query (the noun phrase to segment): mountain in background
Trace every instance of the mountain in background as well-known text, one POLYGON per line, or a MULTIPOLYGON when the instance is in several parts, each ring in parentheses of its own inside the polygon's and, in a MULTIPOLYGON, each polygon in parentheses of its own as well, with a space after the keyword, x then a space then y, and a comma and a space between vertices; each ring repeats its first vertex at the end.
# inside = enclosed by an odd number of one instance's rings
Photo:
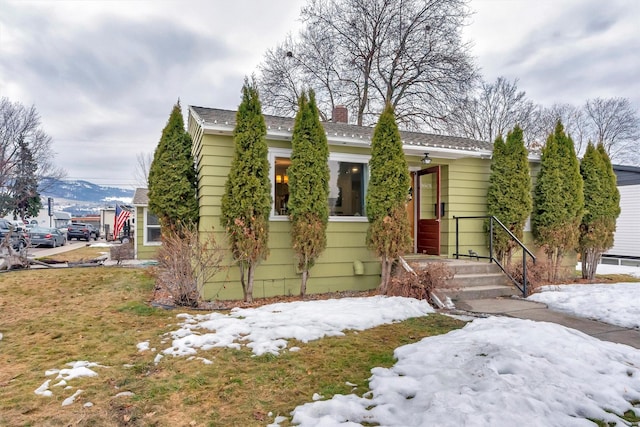
POLYGON ((130 204, 134 194, 134 190, 129 190, 117 187, 101 186, 87 181, 79 180, 62 180, 47 178, 42 181, 39 190, 43 203, 43 207, 46 207, 48 197, 54 198, 54 205, 56 210, 68 212, 75 216, 89 215, 99 213, 100 208, 111 206, 112 208, 117 203, 130 204))

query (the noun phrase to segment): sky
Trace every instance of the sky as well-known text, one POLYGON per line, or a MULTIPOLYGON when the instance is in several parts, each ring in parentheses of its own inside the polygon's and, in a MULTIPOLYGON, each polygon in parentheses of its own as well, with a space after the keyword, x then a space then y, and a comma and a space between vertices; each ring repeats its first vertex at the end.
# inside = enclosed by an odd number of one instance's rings
MULTIPOLYGON (((244 77, 256 73, 265 51, 283 41, 289 32, 298 31, 301 0, 236 0, 232 2, 217 0, 57 1, 0 0, 0 96, 27 106, 34 105, 40 114, 44 131, 53 138, 52 148, 56 164, 66 170, 68 179, 83 179, 97 184, 134 188, 142 184, 136 178, 137 155, 153 153, 172 108, 178 98, 185 111, 188 104, 235 110, 240 102, 240 91, 244 77)), ((640 35, 637 28, 640 17, 640 1, 627 0, 469 0, 469 6, 475 12, 463 34, 465 40, 473 43, 472 53, 486 81, 494 81, 499 76, 519 80, 519 87, 534 101, 547 106, 559 101, 580 105, 588 98, 628 97, 640 111, 640 35)))
MULTIPOLYGON (((625 345, 599 340, 576 330, 555 324, 498 316, 464 318, 468 323, 463 328, 394 349, 395 364, 391 368, 374 367, 367 384, 356 384, 346 371, 343 380, 353 391, 347 395, 323 396, 316 392, 289 414, 269 413, 269 427, 276 427, 287 421, 300 426, 370 425, 403 426, 435 425, 440 426, 594 426, 587 418, 621 423, 613 413, 623 414, 628 410, 640 411, 628 402, 640 401, 640 350, 625 345)), ((158 365, 165 356, 200 360, 203 364, 216 364, 206 353, 210 348, 250 348, 255 355, 270 353, 276 357, 285 352, 305 352, 305 343, 328 336, 339 336, 350 330, 362 330, 412 317, 432 314, 434 310, 425 302, 409 298, 376 296, 372 297, 281 303, 246 309, 237 308, 226 314, 216 312, 196 315, 178 314, 170 330, 153 342, 145 341, 137 344, 137 351, 149 354, 158 365), (296 339, 296 346, 290 345, 290 339, 296 339)), ((536 300, 555 300, 551 308, 627 327, 638 328, 639 309, 636 304, 640 283, 565 285, 544 288, 536 300), (564 293, 575 295, 599 295, 590 304, 552 297, 564 293), (578 313, 575 307, 600 305, 602 310, 578 313), (634 318, 635 324, 625 323, 634 318)), ((86 409, 103 403, 81 399, 83 377, 101 376, 110 367, 107 360, 97 363, 85 360, 72 362, 63 367, 52 367, 43 373, 43 384, 34 391, 37 399, 63 395, 63 406, 82 404, 86 409)), ((623 273, 640 277, 640 267, 621 267, 603 266, 601 273, 623 273)), ((121 389, 113 397, 119 399, 134 398, 131 390, 121 389)))

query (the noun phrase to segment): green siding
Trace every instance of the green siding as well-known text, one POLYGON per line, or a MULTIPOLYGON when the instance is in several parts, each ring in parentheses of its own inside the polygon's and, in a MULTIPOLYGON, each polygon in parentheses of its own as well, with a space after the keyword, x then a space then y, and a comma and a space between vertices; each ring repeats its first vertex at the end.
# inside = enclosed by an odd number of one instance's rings
MULTIPOLYGON (((365 247, 365 239, 368 222, 330 222, 327 231, 327 248, 310 272, 310 276, 307 288, 307 293, 320 293, 351 289, 356 290, 366 290, 375 288, 379 283, 379 263, 365 247), (364 275, 355 276, 353 264, 357 260, 364 263, 364 275)), ((214 229, 217 242, 224 247, 228 247, 226 236, 220 226, 220 202, 233 154, 233 141, 231 136, 206 134, 193 145, 199 147, 197 160, 199 175, 200 233, 206 233, 214 229)), ((254 297, 260 297, 279 295, 298 294, 300 287, 300 275, 296 270, 293 252, 291 248, 290 225, 286 220, 270 221, 270 235, 269 240, 270 254, 266 261, 262 262, 256 271, 254 297)), ((203 288, 204 297, 208 299, 235 299, 242 298, 242 291, 239 281, 239 271, 228 256, 225 262, 225 269, 208 282, 203 288)), ((367 149, 348 147, 341 147, 341 152, 352 154, 369 154, 367 149)), ((270 144, 271 147, 290 148, 290 143, 279 141, 270 144)))
POLYGON ((142 260, 152 260, 156 259, 158 249, 157 245, 150 246, 144 245, 144 207, 136 206, 136 219, 135 236, 136 254, 136 258, 142 260))
MULTIPOLYGON (((330 221, 327 232, 327 248, 310 272, 307 292, 311 294, 344 290, 363 290, 374 289, 379 283, 380 263, 364 245, 368 222, 340 222, 330 221), (353 269, 355 260, 364 264, 364 275, 356 276, 353 269)), ((490 171, 491 160, 476 158, 464 158, 455 160, 437 159, 430 166, 441 164, 441 201, 445 203, 445 213, 441 223, 441 255, 451 257, 455 252, 455 216, 486 216, 486 200, 490 171)), ((192 132, 199 178, 198 192, 200 211, 200 233, 207 233, 214 229, 217 242, 227 248, 226 237, 220 225, 220 202, 233 154, 233 141, 230 135, 196 133, 197 129, 192 132)), ((279 295, 298 295, 300 285, 300 275, 296 270, 290 238, 290 225, 288 221, 280 219, 270 222, 269 257, 257 268, 254 286, 254 297, 265 297, 279 295)), ((238 270, 228 255, 225 264, 225 269, 203 286, 203 294, 206 299, 242 299, 238 270)), ((460 222, 459 247, 462 254, 471 249, 483 255, 488 253, 483 220, 464 220, 460 222)), ((369 150, 364 148, 336 146, 329 145, 332 152, 370 155, 369 150)), ((290 141, 268 141, 271 148, 290 148, 290 141)), ((419 158, 411 157, 410 167, 420 167, 419 158)), ((423 212, 433 212, 433 206, 426 206, 428 200, 421 208, 423 212)), ((530 233, 526 233, 525 240, 531 241, 530 233)))

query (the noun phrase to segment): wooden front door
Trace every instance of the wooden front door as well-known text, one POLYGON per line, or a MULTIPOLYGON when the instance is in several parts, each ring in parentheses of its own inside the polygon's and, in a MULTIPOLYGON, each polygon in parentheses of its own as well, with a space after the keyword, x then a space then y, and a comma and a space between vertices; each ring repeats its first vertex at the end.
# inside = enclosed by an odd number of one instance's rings
POLYGON ((417 177, 414 191, 416 200, 415 204, 417 216, 416 251, 421 254, 440 255, 440 241, 441 203, 440 166, 438 165, 417 172, 417 177))

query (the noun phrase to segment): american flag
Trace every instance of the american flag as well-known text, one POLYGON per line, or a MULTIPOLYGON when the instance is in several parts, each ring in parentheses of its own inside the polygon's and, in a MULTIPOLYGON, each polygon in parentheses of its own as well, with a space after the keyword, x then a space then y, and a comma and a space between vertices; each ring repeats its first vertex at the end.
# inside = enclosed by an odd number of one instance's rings
POLYGON ((120 205, 116 205, 115 216, 115 220, 113 234, 114 239, 118 237, 125 223, 130 217, 130 212, 124 209, 122 209, 120 205))

